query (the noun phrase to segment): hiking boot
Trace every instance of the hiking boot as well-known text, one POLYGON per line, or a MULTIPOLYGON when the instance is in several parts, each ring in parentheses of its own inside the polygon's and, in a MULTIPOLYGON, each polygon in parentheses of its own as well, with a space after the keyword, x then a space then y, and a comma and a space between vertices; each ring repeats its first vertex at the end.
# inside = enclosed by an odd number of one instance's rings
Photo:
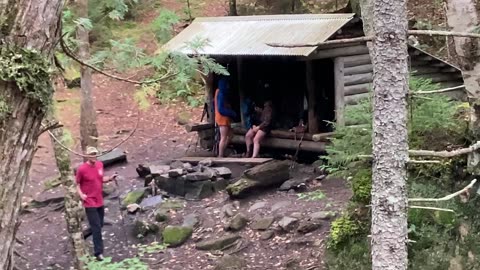
POLYGON ((104 259, 104 258, 103 254, 100 254, 95 256, 98 262, 99 261, 103 261, 104 259))

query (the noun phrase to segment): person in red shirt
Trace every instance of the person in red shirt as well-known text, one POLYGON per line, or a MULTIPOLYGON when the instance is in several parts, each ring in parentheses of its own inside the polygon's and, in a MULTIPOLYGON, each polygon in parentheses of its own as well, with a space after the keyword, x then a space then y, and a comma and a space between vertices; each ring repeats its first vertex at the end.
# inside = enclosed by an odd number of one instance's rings
POLYGON ((108 177, 104 177, 104 172, 103 163, 97 160, 98 150, 93 147, 88 147, 86 153, 89 156, 86 162, 81 165, 77 170, 76 174, 77 190, 78 193, 83 202, 90 228, 83 234, 85 239, 91 235, 93 236, 94 252, 94 256, 99 260, 103 260, 103 248, 102 229, 104 222, 103 184, 104 183, 111 181, 118 175, 116 174, 108 177))

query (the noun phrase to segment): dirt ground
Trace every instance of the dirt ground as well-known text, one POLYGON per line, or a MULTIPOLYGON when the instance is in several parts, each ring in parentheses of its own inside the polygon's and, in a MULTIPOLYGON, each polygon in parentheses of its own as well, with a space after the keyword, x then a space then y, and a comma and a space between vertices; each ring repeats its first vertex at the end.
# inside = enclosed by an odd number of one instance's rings
MULTIPOLYGON (((100 148, 104 150, 116 144, 130 132, 139 120, 138 128, 133 137, 120 147, 128 153, 128 163, 109 168, 106 173, 118 172, 124 178, 118 192, 124 192, 136 186, 143 186, 143 182, 137 179, 136 166, 141 163, 170 159, 186 155, 187 148, 196 142, 195 134, 187 134, 182 126, 178 125, 176 119, 179 114, 189 115, 192 122, 199 122, 202 109, 189 107, 182 103, 163 105, 152 99, 152 106, 146 111, 139 111, 133 97, 136 86, 94 74, 94 100, 100 137, 100 148)), ((63 213, 50 207, 43 207, 21 216, 22 221, 17 237, 21 242, 15 247, 18 254, 15 259, 18 269, 71 269, 70 244, 68 240, 63 213)), ((248 245, 236 254, 246 259, 249 264, 249 269, 282 269, 287 262, 294 258, 298 259, 303 270, 313 265, 322 268, 322 257, 329 229, 327 224, 320 229, 306 235, 288 234, 277 233, 274 239, 266 241, 259 240, 260 234, 248 228, 240 233, 248 245)), ((181 222, 181 218, 187 214, 195 213, 201 217, 201 224, 192 237, 185 245, 143 258, 150 265, 150 269, 213 269, 219 255, 196 250, 194 246, 196 241, 224 234, 221 209, 229 200, 227 194, 223 192, 202 201, 189 201, 184 209, 177 212, 172 222, 181 222)), ((350 192, 343 180, 329 179, 318 183, 314 181, 309 187, 310 190, 321 189, 327 198, 317 201, 300 200, 296 194, 272 190, 240 201, 240 212, 244 213, 250 218, 269 215, 279 217, 293 214, 302 218, 315 211, 328 211, 339 213, 350 197, 350 192), (253 211, 248 210, 257 202, 265 202, 265 208, 253 211), (271 209, 280 204, 285 206, 278 209, 271 209)), ((137 255, 138 251, 134 246, 143 242, 130 235, 132 216, 122 217, 117 199, 106 199, 106 218, 113 224, 104 226, 105 256, 111 256, 116 261, 137 255)), ((33 199, 40 200, 62 196, 61 188, 45 191, 45 182, 53 178, 57 173, 50 139, 45 133, 39 140, 38 149, 32 165, 29 182, 25 188, 23 202, 27 203, 33 199)), ((65 89, 60 83, 55 98, 57 103, 56 107, 61 121, 74 141, 73 149, 79 150, 79 109, 80 99, 78 89, 65 89)), ((207 16, 218 16, 226 13, 227 7, 217 4, 222 1, 210 1, 202 7, 207 16)), ((315 177, 311 167, 302 166, 294 173, 301 177, 315 177)), ((165 0, 165 7, 180 11, 179 0, 165 0)), ((141 41, 140 45, 149 51, 154 51, 155 47, 147 41, 141 41)), ((122 74, 128 78, 141 79, 143 73, 122 74)), ((72 164, 79 164, 82 160, 72 154, 72 164)), ((154 16, 143 16, 141 23, 148 23, 154 16)), ((237 177, 245 168, 234 167, 234 173, 237 177)))

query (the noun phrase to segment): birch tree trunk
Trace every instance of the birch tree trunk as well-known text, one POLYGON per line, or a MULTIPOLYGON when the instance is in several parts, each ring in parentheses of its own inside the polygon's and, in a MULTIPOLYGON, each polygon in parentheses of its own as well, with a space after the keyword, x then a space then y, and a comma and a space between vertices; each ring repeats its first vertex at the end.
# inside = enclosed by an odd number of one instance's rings
MULTIPOLYGON (((470 128, 475 138, 480 140, 480 40, 460 37, 454 37, 454 49, 458 63, 462 69, 464 82, 469 98, 471 107, 470 120, 470 128)), ((447 22, 452 31, 466 32, 470 32, 479 26, 479 14, 474 0, 447 0, 447 22)), ((469 160, 468 165, 473 174, 480 174, 480 153, 475 152, 469 155, 469 160)))
MULTIPOLYGON (((68 151, 63 148, 51 137, 51 142, 53 146, 57 166, 60 173, 60 181, 65 193, 65 218, 72 248, 73 261, 75 269, 81 270, 85 269, 84 263, 80 259, 84 257, 88 254, 87 247, 83 238, 82 227, 82 221, 84 218, 84 209, 79 196, 76 190, 76 186, 75 181, 71 167, 71 160, 68 151)), ((63 141, 64 134, 63 128, 58 128, 52 131, 52 132, 55 137, 63 141)), ((53 117, 49 117, 53 120, 53 117)))
POLYGON ((13 269, 13 248, 22 195, 29 173, 37 142, 42 120, 52 99, 53 89, 48 73, 44 72, 45 68, 49 66, 47 60, 51 60, 52 53, 59 36, 59 29, 58 24, 63 4, 62 0, 0 0, 0 65, 0 99, 6 106, 2 107, 0 118, 0 243, 0 269, 5 270, 13 269), (20 72, 13 75, 7 71, 23 66, 20 72), (34 75, 35 81, 27 75, 34 75))
POLYGON ((237 1, 235 0, 229 0, 229 16, 238 16, 237 9, 237 1))
MULTIPOLYGON (((92 146, 97 147, 97 143, 98 133, 96 125, 96 113, 93 102, 92 93, 92 77, 91 70, 87 67, 81 65, 81 98, 80 133, 82 150, 85 151, 88 146, 92 146)), ((77 31, 77 38, 79 41, 79 57, 86 62, 90 57, 89 42, 89 34, 88 30, 81 27, 77 31)), ((88 18, 88 0, 78 0, 77 3, 78 11, 78 15, 84 18, 88 18)))
POLYGON ((408 157, 407 107, 408 81, 408 61, 407 34, 408 23, 407 19, 406 0, 385 0, 373 2, 373 28, 374 38, 372 50, 374 102, 373 119, 373 158, 372 205, 372 225, 371 229, 372 265, 372 270, 407 269, 408 264, 407 253, 407 202, 406 181, 407 177, 406 164, 408 157))

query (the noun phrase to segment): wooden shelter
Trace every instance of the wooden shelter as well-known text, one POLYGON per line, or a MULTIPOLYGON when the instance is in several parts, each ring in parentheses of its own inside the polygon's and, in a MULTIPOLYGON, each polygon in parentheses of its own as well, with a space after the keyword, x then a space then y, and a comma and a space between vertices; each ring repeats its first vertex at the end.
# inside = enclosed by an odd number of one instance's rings
MULTIPOLYGON (((331 40, 362 37, 363 33, 361 21, 352 14, 310 14, 308 15, 280 15, 198 18, 188 27, 164 46, 164 49, 189 54, 199 53, 210 56, 227 68, 231 75, 228 80, 235 96, 230 99, 234 109, 243 117, 241 103, 248 98, 260 103, 268 99, 273 101, 276 113, 274 129, 264 143, 266 147, 297 149, 302 135, 288 131, 296 126, 306 106, 308 118, 308 132, 303 135, 301 151, 322 152, 327 138, 333 132, 331 122, 341 125, 351 125, 344 118, 345 108, 369 97, 373 75, 372 63, 365 42, 328 44, 331 40), (194 51, 185 46, 186 42, 192 41, 202 37, 210 43, 200 50, 194 51), (317 44, 303 47, 273 46, 270 44, 317 44), (265 84, 270 86, 267 90, 265 84)), ((463 98, 464 94, 462 74, 458 68, 415 47, 409 47, 411 76, 431 79, 435 83, 439 83, 441 88, 448 87, 454 88, 444 93, 456 98, 463 98)), ((204 147, 212 146, 213 113, 210 112, 207 122, 187 126, 187 130, 199 132, 204 147)), ((210 74, 207 79, 206 92, 208 108, 213 109, 213 97, 217 84, 216 75, 210 74)), ((244 143, 244 117, 240 118, 234 129, 236 135, 231 142, 239 144, 244 143)))

